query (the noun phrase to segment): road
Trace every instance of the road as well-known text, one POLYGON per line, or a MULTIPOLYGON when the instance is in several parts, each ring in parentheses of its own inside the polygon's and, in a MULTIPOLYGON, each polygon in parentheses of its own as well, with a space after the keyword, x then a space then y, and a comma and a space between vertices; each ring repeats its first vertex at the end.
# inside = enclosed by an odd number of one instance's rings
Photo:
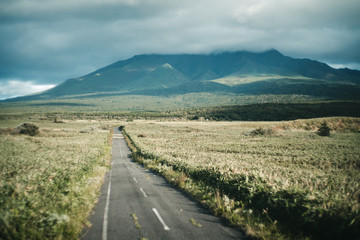
POLYGON ((113 156, 112 163, 112 167, 105 179, 98 202, 93 212, 89 217, 91 227, 84 229, 81 239, 90 240, 149 239, 147 240, 170 239, 178 240, 189 239, 246 239, 241 232, 226 226, 221 219, 214 216, 197 202, 187 196, 167 183, 163 177, 154 174, 129 158, 130 151, 124 138, 120 131, 116 128, 113 135, 112 152, 113 156))

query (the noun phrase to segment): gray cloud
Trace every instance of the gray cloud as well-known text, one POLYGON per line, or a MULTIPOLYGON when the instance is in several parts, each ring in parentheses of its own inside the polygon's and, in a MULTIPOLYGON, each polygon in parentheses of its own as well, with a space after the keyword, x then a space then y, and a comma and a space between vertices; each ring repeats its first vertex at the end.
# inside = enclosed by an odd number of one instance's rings
POLYGON ((272 48, 276 48, 285 54, 296 57, 308 57, 339 66, 349 66, 360 67, 360 19, 357 15, 360 9, 360 2, 356 0, 335 1, 331 0, 304 1, 290 0, 231 0, 217 1, 213 0, 183 1, 153 0, 55 0, 51 1, 35 0, 0 1, 0 82, 15 79, 32 82, 40 85, 58 83, 68 78, 80 76, 117 60, 124 59, 136 54, 149 53, 209 53, 214 51, 235 50, 244 50, 261 51, 272 48))

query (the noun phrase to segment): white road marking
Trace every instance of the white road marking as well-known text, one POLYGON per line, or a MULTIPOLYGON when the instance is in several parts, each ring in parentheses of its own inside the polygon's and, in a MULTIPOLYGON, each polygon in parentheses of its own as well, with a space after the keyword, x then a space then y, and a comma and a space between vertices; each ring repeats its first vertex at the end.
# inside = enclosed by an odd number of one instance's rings
POLYGON ((121 134, 113 134, 113 139, 124 139, 124 136, 121 134))
POLYGON ((102 240, 107 240, 107 236, 108 220, 109 205, 110 199, 111 190, 111 186, 112 170, 110 170, 110 176, 108 188, 107 195, 106 203, 104 213, 103 227, 102 232, 102 240))
POLYGON ((141 187, 140 190, 143 194, 146 199, 147 197, 147 195, 141 187))
POLYGON ((124 138, 121 134, 113 134, 113 138, 117 139, 124 138))
POLYGON ((133 178, 136 183, 138 183, 136 178, 134 176, 133 178))
POLYGON ((162 225, 163 225, 164 230, 169 231, 170 229, 165 223, 161 216, 160 215, 156 208, 152 208, 153 211, 162 225))

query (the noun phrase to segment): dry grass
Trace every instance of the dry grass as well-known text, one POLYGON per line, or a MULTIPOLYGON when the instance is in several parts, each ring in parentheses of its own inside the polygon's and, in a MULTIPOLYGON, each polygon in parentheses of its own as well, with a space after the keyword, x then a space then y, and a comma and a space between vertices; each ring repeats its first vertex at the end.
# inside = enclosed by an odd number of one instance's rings
MULTIPOLYGON (((187 176, 220 190, 224 197, 217 197, 225 203, 222 212, 232 211, 230 217, 236 219, 240 225, 251 224, 249 218, 244 218, 244 214, 260 216, 273 226, 273 231, 289 232, 290 236, 305 237, 309 235, 318 237, 322 234, 333 237, 346 231, 350 238, 360 233, 356 229, 360 224, 360 136, 359 132, 360 120, 355 118, 330 118, 321 119, 302 120, 287 122, 155 122, 138 121, 127 124, 126 131, 143 156, 154 158, 160 172, 168 167, 187 174, 187 176), (321 137, 314 132, 325 119, 333 130, 330 137, 321 137), (273 129, 271 135, 255 135, 249 133, 258 128, 273 129), (323 228, 325 223, 334 227, 325 234, 323 228), (234 200, 226 200, 227 196, 234 200), (147 137, 137 137, 143 134, 147 137)), ((247 228, 260 237, 264 225, 261 221, 247 228)), ((183 181, 189 182, 192 180, 183 177, 183 181)))
POLYGON ((94 123, 88 122, 77 123, 79 122, 57 123, 46 121, 40 121, 36 123, 40 128, 40 134, 33 137, 13 134, 8 130, 17 126, 23 119, 12 121, 1 121, 0 126, 2 130, 0 136, 0 202, 0 239, 77 239, 84 225, 87 224, 86 219, 97 199, 97 195, 102 182, 103 176, 106 171, 110 157, 110 147, 108 143, 109 130, 97 130, 98 126, 93 129, 94 123), (92 129, 92 131, 82 131, 82 129, 92 129))

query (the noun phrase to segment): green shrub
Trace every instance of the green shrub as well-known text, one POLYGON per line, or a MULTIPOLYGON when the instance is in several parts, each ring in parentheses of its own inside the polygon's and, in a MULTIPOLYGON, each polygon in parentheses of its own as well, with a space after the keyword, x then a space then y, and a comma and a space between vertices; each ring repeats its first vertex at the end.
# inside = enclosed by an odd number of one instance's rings
POLYGON ((263 129, 265 128, 259 127, 261 128, 256 128, 256 129, 251 131, 249 134, 252 136, 260 136, 258 135, 265 136, 269 136, 274 135, 275 131, 271 128, 263 129))
POLYGON ((324 121, 320 126, 317 131, 317 134, 320 136, 330 136, 330 132, 331 130, 329 126, 328 126, 326 121, 324 121))
POLYGON ((33 136, 38 135, 39 133, 39 127, 36 125, 32 123, 23 123, 16 128, 19 133, 22 134, 33 136))

